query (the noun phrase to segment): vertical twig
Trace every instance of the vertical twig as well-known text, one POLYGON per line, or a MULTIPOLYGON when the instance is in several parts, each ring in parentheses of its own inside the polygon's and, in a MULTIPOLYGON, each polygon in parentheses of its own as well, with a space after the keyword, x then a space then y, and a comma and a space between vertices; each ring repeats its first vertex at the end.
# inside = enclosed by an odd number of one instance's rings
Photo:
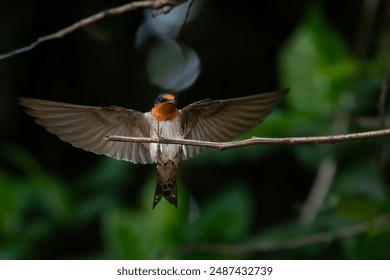
POLYGON ((361 14, 355 41, 355 45, 354 54, 357 59, 364 61, 366 58, 367 54, 374 25, 375 19, 377 12, 379 4, 379 0, 364 0, 361 10, 361 14))
MULTIPOLYGON (((383 80, 380 93, 379 96, 378 105, 379 123, 380 129, 385 129, 386 127, 386 115, 385 117, 386 112, 385 108, 386 100, 390 78, 390 60, 387 68, 387 72, 383 80)), ((377 165, 379 166, 382 164, 380 164, 382 156, 381 156, 384 145, 384 141, 380 140, 378 143, 377 154, 377 165)))
POLYGON ((301 210, 299 218, 300 223, 304 225, 308 225, 312 224, 317 216, 320 209, 328 193, 333 180, 336 173, 337 167, 337 163, 335 159, 331 156, 330 156, 322 160, 317 171, 316 177, 313 184, 311 188, 308 196, 301 210))
POLYGON ((174 33, 173 39, 174 38, 175 38, 181 33, 182 29, 187 22, 189 18, 192 7, 195 1, 196 0, 190 0, 188 4, 188 5, 185 16, 184 17, 183 21, 180 26, 179 25, 177 29, 174 33))
POLYGON ((192 7, 195 1, 196 0, 190 0, 186 14, 182 25, 183 26, 187 23, 190 13, 192 7))
POLYGON ((379 97, 378 106, 379 117, 379 121, 380 129, 384 129, 386 128, 386 124, 385 113, 386 115, 385 106, 386 100, 390 78, 390 59, 389 62, 387 69, 387 72, 385 77, 383 80, 381 90, 379 97))

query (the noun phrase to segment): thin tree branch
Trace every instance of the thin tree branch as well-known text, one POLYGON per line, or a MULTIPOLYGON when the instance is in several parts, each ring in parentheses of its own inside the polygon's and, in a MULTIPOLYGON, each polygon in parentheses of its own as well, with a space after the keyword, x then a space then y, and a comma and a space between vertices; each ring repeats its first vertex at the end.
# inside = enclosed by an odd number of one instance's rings
POLYGON ((337 163, 333 156, 329 156, 323 159, 317 171, 316 177, 306 200, 301 209, 299 217, 301 224, 307 226, 313 223, 319 212, 326 198, 336 174, 337 168, 337 163))
POLYGON ((189 18, 192 7, 195 1, 196 0, 189 0, 190 2, 188 4, 187 10, 182 23, 178 29, 174 34, 174 37, 177 37, 180 33, 182 29, 187 22, 189 18))
POLYGON ((373 227, 378 228, 383 228, 390 225, 390 215, 384 215, 376 218, 373 221, 361 223, 354 225, 345 227, 338 230, 313 234, 285 240, 270 242, 269 241, 252 244, 230 245, 232 244, 196 244, 182 247, 175 249, 180 253, 184 254, 201 252, 242 255, 261 252, 269 252, 295 249, 328 242, 338 239, 346 239, 366 232, 373 227))
MULTIPOLYGON (((381 127, 380 126, 380 122, 381 122, 378 117, 357 117, 352 120, 353 124, 359 126, 363 128, 370 129, 384 129, 381 127)), ((390 127, 390 117, 385 117, 385 118, 384 122, 385 126, 384 128, 389 127, 390 127)))
POLYGON ((190 3, 189 3, 187 11, 182 25, 183 27, 185 23, 186 24, 187 21, 189 17, 191 9, 195 1, 196 0, 190 0, 190 3))
MULTIPOLYGON (((386 127, 386 108, 385 110, 387 91, 388 93, 388 87, 390 79, 390 60, 389 63, 387 67, 387 71, 382 83, 381 90, 379 96, 377 108, 378 108, 379 122, 380 129, 385 129, 386 127)), ((382 151, 385 144, 383 140, 378 142, 377 153, 376 152, 377 157, 376 162, 378 166, 381 166, 382 151)))
POLYGON ((384 79, 383 80, 381 90, 379 97, 378 105, 379 117, 379 124, 381 129, 387 128, 386 127, 386 118, 385 113, 386 113, 385 109, 386 97, 388 90, 389 83, 390 79, 390 60, 389 62, 386 75, 384 79))
POLYGON ((56 32, 40 37, 35 41, 28 45, 24 47, 16 49, 10 52, 0 55, 0 61, 14 56, 20 54, 30 51, 39 45, 45 42, 52 40, 61 38, 73 32, 86 26, 111 16, 123 14, 140 8, 147 9, 152 9, 156 10, 153 16, 156 16, 169 13, 174 7, 188 0, 146 0, 144 1, 136 1, 129 3, 113 8, 108 9, 100 12, 76 22, 69 26, 56 32))
POLYGON ((204 141, 185 139, 150 138, 146 137, 129 137, 125 136, 109 135, 104 138, 108 141, 128 142, 141 143, 150 143, 173 144, 177 144, 213 148, 219 150, 225 150, 256 145, 295 145, 312 144, 310 145, 319 144, 329 144, 361 140, 378 138, 390 136, 390 129, 380 130, 349 134, 312 137, 300 137, 278 138, 266 138, 254 137, 245 140, 230 142, 218 142, 204 141))
POLYGON ((379 0, 365 0, 362 5, 360 19, 358 25, 358 29, 356 35, 355 42, 354 47, 355 45, 354 53, 357 58, 362 61, 366 60, 368 51, 369 45, 371 41, 370 38, 372 37, 376 16, 378 12, 379 0))

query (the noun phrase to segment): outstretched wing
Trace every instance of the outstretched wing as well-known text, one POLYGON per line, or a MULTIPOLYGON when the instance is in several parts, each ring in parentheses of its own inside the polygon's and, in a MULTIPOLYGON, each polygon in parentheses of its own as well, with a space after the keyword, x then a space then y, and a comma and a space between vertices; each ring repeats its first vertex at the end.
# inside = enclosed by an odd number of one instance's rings
MULTIPOLYGON (((181 110, 182 125, 183 133, 188 135, 185 137, 189 139, 218 142, 229 141, 237 137, 243 133, 251 130, 265 118, 272 110, 272 106, 280 100, 288 91, 277 91, 238 98, 219 100, 205 100, 190 104, 181 110)), ((198 153, 205 148, 193 146, 186 146, 187 158, 188 158, 198 153)))
POLYGON ((75 147, 79 148, 99 154, 103 154, 121 160, 130 161, 136 163, 152 163, 148 150, 143 144, 139 144, 128 142, 119 142, 107 141, 103 138, 108 135, 115 135, 141 137, 149 137, 150 126, 149 122, 144 113, 119 107, 99 107, 85 106, 27 98, 20 98, 19 103, 26 108, 26 112, 35 118, 37 123, 43 126, 50 132, 57 135, 62 140, 68 142, 75 147))

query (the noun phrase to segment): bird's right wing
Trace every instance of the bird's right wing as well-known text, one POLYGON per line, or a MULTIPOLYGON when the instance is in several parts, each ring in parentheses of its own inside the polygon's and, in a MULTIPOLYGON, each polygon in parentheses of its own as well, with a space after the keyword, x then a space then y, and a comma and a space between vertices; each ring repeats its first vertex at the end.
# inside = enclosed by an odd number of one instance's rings
POLYGON ((62 140, 71 144, 75 147, 79 148, 99 154, 103 154, 121 160, 130 161, 136 163, 152 163, 148 149, 142 144, 127 142, 117 142, 104 140, 105 136, 112 135, 140 137, 149 137, 150 124, 144 113, 119 107, 101 107, 85 106, 28 98, 20 98, 19 103, 26 108, 26 112, 30 115, 34 117, 37 123, 43 126, 50 132, 56 135, 62 140))

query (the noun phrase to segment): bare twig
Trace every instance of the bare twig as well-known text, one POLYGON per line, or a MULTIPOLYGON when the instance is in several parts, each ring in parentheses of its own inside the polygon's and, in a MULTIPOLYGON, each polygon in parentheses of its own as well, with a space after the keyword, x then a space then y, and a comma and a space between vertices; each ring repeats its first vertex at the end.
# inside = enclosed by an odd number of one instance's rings
POLYGON ((189 18, 192 7, 195 1, 196 0, 189 0, 187 9, 182 23, 178 28, 173 34, 173 36, 174 38, 178 36, 180 33, 182 29, 187 22, 189 18))
POLYGON ((301 224, 306 226, 312 224, 317 216, 324 202, 332 184, 334 178, 336 174, 337 168, 337 163, 333 156, 328 156, 322 160, 317 172, 313 185, 310 190, 309 194, 301 210, 299 218, 301 224))
POLYGON ((301 137, 279 138, 268 138, 252 137, 252 138, 240 141, 228 142, 215 142, 184 139, 175 139, 139 137, 133 137, 110 135, 106 136, 107 141, 129 142, 140 143, 150 143, 173 144, 178 144, 203 147, 212 148, 219 150, 225 150, 256 145, 292 145, 315 144, 329 144, 352 141, 385 137, 390 136, 390 129, 380 130, 349 134, 312 137, 301 137))
MULTIPOLYGON (((370 129, 384 129, 381 127, 380 126, 380 122, 381 122, 378 117, 358 117, 352 120, 353 124, 354 124, 363 128, 370 129)), ((389 127, 390 127, 390 117, 385 117, 385 118, 384 122, 385 126, 384 128, 389 127)))
POLYGON ((386 95, 387 95, 390 78, 390 62, 389 62, 386 75, 384 79, 383 80, 380 94, 378 103, 379 119, 380 128, 382 129, 386 128, 385 107, 386 99, 386 95))
POLYGON ((338 230, 327 232, 323 232, 299 237, 291 239, 271 242, 270 241, 252 244, 230 245, 232 244, 197 244, 181 247, 176 250, 180 253, 187 253, 204 252, 226 254, 244 255, 259 252, 271 252, 275 251, 295 249, 328 242, 338 239, 346 239, 366 232, 371 228, 375 227, 379 228, 383 228, 390 225, 390 215, 384 215, 376 218, 372 221, 344 227, 338 230))
MULTIPOLYGON (((388 90, 388 87, 390 79, 390 60, 389 62, 386 74, 383 80, 380 93, 377 108, 378 106, 379 120, 379 125, 381 129, 385 129, 386 127, 386 115, 385 117, 386 112, 385 108, 386 102, 386 98, 388 90)), ((381 164, 381 156, 384 145, 384 141, 380 141, 378 142, 377 155, 377 165, 380 166, 381 164)))
POLYGON ((175 33, 175 37, 178 36, 178 35, 181 31, 184 26, 187 22, 189 18, 191 10, 192 7, 195 1, 196 0, 190 0, 190 2, 188 4, 187 10, 182 23, 178 29, 175 33))
POLYGON ((20 54, 30 51, 39 45, 45 42, 52 40, 61 38, 73 32, 86 26, 101 20, 110 16, 123 14, 140 8, 147 9, 152 9, 156 10, 153 16, 156 16, 169 13, 174 7, 186 1, 187 0, 146 0, 144 1, 136 1, 129 3, 113 8, 108 9, 100 12, 76 22, 69 26, 54 33, 50 34, 40 37, 29 45, 21 48, 16 49, 10 52, 0 55, 0 61, 11 57, 20 54))
POLYGON ((189 17, 191 9, 195 1, 196 0, 190 0, 186 14, 183 22, 182 26, 186 23, 189 17))
POLYGON ((371 41, 370 39, 372 35, 376 16, 378 11, 379 4, 380 0, 365 0, 362 5, 361 12, 360 20, 358 24, 358 28, 355 40, 355 46, 354 53, 356 57, 360 60, 364 61, 366 59, 369 45, 371 41))

